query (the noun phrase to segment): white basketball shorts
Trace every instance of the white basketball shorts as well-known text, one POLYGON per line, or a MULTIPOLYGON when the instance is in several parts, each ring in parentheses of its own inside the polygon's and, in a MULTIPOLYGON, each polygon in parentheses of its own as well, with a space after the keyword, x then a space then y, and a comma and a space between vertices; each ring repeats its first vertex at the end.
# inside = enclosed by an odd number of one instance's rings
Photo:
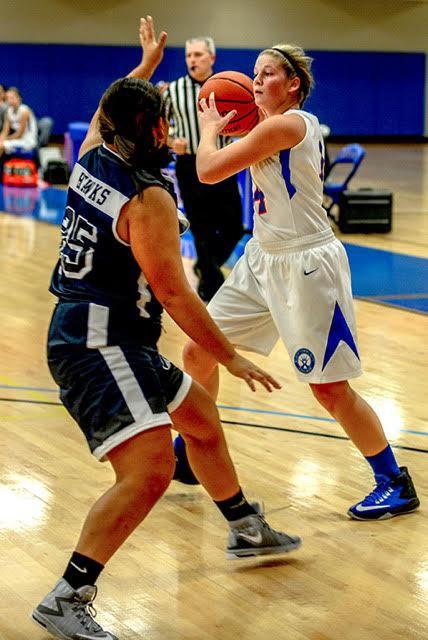
POLYGON ((247 243, 244 254, 237 263, 227 279, 208 305, 208 311, 220 328, 236 347, 268 356, 280 337, 288 352, 297 377, 302 381, 310 383, 324 383, 342 381, 361 375, 362 371, 357 345, 356 328, 349 263, 343 246, 329 230, 286 243, 282 241, 261 245, 253 238, 247 243))
POLYGON ((27 151, 32 151, 36 146, 36 142, 31 138, 27 138, 24 137, 16 139, 8 140, 7 139, 3 141, 3 144, 6 154, 10 154, 18 150, 27 151))

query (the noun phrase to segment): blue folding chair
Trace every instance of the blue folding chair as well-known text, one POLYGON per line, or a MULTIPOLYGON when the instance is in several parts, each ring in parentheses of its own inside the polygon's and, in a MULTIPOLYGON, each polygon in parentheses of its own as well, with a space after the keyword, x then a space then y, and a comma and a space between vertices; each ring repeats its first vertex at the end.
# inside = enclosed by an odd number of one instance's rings
POLYGON ((323 204, 326 210, 328 215, 335 220, 331 213, 332 207, 339 202, 339 198, 341 193, 346 190, 349 183, 357 171, 366 153, 364 148, 358 144, 350 144, 341 149, 334 160, 331 164, 327 180, 324 185, 324 194, 329 200, 328 204, 323 204), (346 175, 342 178, 340 182, 334 182, 334 168, 338 165, 349 165, 349 170, 346 175))

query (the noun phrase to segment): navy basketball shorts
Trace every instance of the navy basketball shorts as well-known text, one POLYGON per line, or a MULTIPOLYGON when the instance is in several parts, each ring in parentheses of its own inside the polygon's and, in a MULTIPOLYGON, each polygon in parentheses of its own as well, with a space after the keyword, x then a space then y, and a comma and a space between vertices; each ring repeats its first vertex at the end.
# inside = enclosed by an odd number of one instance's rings
POLYGON ((192 379, 160 354, 156 348, 138 345, 123 345, 91 349, 75 346, 48 348, 48 363, 52 376, 60 388, 60 398, 67 410, 79 425, 85 436, 91 451, 97 459, 104 461, 108 452, 135 435, 149 429, 164 425, 173 424, 169 414, 178 408, 190 390, 192 379))

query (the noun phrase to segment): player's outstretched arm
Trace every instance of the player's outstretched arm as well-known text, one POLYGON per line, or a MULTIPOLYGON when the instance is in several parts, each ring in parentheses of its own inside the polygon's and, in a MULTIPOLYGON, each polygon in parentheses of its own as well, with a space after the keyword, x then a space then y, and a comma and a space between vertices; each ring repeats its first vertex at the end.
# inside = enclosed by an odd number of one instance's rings
MULTIPOLYGON (((154 23, 151 15, 140 19, 139 38, 142 50, 142 55, 141 62, 133 70, 128 73, 127 77, 134 77, 149 80, 160 63, 162 59, 167 37, 167 33, 163 30, 156 39, 156 36, 154 23)), ((79 150, 79 158, 83 156, 86 152, 102 143, 102 140, 98 130, 99 109, 97 109, 92 119, 86 136, 79 150)))
POLYGON ((139 38, 142 50, 142 59, 139 65, 128 74, 128 77, 136 77, 149 80, 162 60, 167 37, 167 33, 163 31, 159 34, 159 38, 156 38, 154 23, 151 15, 140 19, 139 38))
POLYGON ((165 190, 159 187, 150 187, 144 191, 143 201, 137 197, 133 198, 120 215, 117 230, 122 239, 130 244, 135 258, 139 264, 153 292, 166 311, 188 336, 207 351, 233 375, 243 379, 254 392, 256 381, 270 391, 281 386, 273 377, 253 363, 236 352, 233 346, 211 318, 204 305, 190 286, 183 268, 178 230, 176 207, 172 198, 165 190))
POLYGON ((216 107, 214 93, 210 93, 208 103, 205 98, 200 101, 202 111, 198 112, 201 136, 197 152, 196 165, 199 180, 204 183, 213 184, 221 181, 256 163, 261 161, 277 153, 281 150, 291 148, 303 140, 306 132, 305 120, 299 115, 294 114, 284 115, 273 115, 260 122, 244 137, 221 149, 217 149, 217 137, 221 131, 234 116, 236 112, 232 111, 224 116, 220 115, 216 107))

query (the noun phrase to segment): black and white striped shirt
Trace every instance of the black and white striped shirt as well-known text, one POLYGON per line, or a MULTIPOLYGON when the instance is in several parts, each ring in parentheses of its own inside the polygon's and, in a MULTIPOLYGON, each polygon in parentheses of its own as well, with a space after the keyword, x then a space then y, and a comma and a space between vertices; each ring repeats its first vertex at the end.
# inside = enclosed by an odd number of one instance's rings
MULTIPOLYGON (((198 97, 201 85, 187 74, 170 83, 164 94, 164 98, 167 106, 167 117, 171 124, 170 131, 171 138, 182 137, 186 139, 188 143, 188 153, 195 154, 200 140, 200 133, 198 119, 198 97)), ((217 146, 221 148, 229 144, 233 140, 229 137, 219 136, 217 146)))

